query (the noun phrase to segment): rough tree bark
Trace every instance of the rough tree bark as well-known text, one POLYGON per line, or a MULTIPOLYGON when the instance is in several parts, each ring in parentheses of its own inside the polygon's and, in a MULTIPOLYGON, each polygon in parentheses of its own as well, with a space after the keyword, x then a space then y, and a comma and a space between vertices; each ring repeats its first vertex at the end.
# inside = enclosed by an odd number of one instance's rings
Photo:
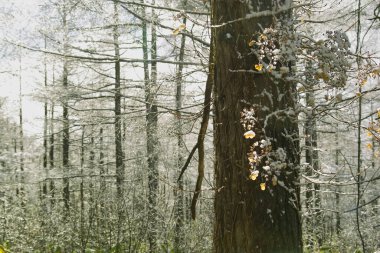
MULTIPOLYGON (((299 159, 299 150, 297 116, 294 110, 295 106, 295 85, 280 79, 275 81, 271 79, 269 74, 252 72, 252 67, 258 63, 258 59, 250 50, 249 43, 255 33, 262 32, 263 28, 273 27, 273 17, 269 16, 254 18, 244 18, 250 12, 250 7, 255 11, 273 10, 273 1, 259 0, 246 1, 214 0, 212 4, 212 21, 214 25, 224 24, 215 28, 215 57, 214 91, 215 167, 216 186, 215 199, 214 252, 241 253, 295 253, 302 252, 301 227, 299 213, 299 188, 298 181, 299 159), (283 166, 279 171, 277 186, 268 183, 266 190, 261 190, 259 184, 264 179, 258 178, 254 181, 249 179, 249 168, 247 156, 249 149, 248 142, 243 138, 244 130, 241 124, 241 113, 244 108, 254 108, 256 123, 254 130, 257 134, 252 141, 259 141, 266 138, 271 141, 272 151, 285 154, 283 166)), ((262 164, 258 169, 263 172, 262 164)))

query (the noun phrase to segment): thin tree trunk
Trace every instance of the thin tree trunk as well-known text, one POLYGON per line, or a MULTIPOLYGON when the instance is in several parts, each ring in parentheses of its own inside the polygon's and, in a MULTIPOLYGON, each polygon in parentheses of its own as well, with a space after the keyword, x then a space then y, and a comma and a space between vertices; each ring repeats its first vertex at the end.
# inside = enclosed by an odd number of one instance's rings
POLYGON ((23 120, 22 89, 22 64, 21 51, 20 49, 19 64, 19 135, 20 155, 20 187, 18 192, 21 200, 21 205, 23 206, 25 205, 24 186, 24 141, 23 124, 23 120))
MULTIPOLYGON (((62 141, 62 165, 64 173, 63 184, 63 196, 65 211, 65 218, 69 217, 70 209, 70 198, 69 181, 68 174, 70 173, 69 156, 70 141, 69 130, 69 121, 68 98, 66 93, 65 96, 62 100, 63 113, 62 118, 63 118, 62 141)), ((63 87, 65 91, 68 91, 68 61, 66 56, 68 52, 68 31, 66 2, 65 0, 63 8, 63 24, 64 34, 63 49, 65 57, 64 56, 63 71, 63 87)))
POLYGON ((81 252, 84 253, 86 252, 86 243, 85 222, 85 218, 84 211, 85 213, 84 185, 84 156, 85 148, 84 144, 85 132, 85 126, 83 126, 82 129, 81 143, 80 158, 80 173, 81 177, 80 188, 80 236, 79 234, 81 245, 81 252))
POLYGON ((362 93, 362 88, 359 83, 359 90, 358 111, 358 115, 357 146, 357 167, 356 174, 357 172, 356 181, 357 185, 356 208, 356 220, 357 230, 361 244, 363 252, 364 253, 366 252, 366 247, 362 230, 361 225, 363 221, 361 215, 361 208, 359 208, 362 201, 364 204, 363 194, 362 183, 364 179, 362 175, 362 169, 361 146, 361 142, 362 140, 361 135, 362 113, 362 98, 361 91, 362 93))
MULTIPOLYGON (((313 116, 312 123, 312 161, 313 171, 318 172, 320 171, 318 150, 317 141, 316 120, 313 116)), ((314 197, 315 199, 314 206, 316 217, 315 215, 314 227, 319 226, 317 225, 323 223, 322 218, 323 220, 322 213, 320 184, 316 183, 314 185, 314 197)), ((323 235, 319 229, 315 230, 315 235, 317 239, 318 246, 321 247, 323 243, 323 235)), ((312 94, 313 96, 314 98, 314 94, 312 94)))
MULTIPOLYGON (((54 150, 55 152, 54 143, 55 142, 54 135, 54 114, 55 106, 53 101, 51 104, 50 110, 51 110, 50 116, 50 120, 49 133, 50 131, 49 140, 49 170, 55 169, 54 168, 54 150)), ((55 183, 53 179, 51 179, 50 182, 50 189, 51 206, 53 207, 55 203, 55 183)), ((53 85, 54 83, 54 71, 53 69, 53 85)))
MULTIPOLYGON (((358 235, 360 240, 363 253, 366 253, 366 247, 364 238, 361 226, 362 220, 360 216, 361 208, 359 208, 360 204, 363 199, 363 195, 362 182, 364 179, 362 175, 362 159, 361 143, 362 139, 361 135, 362 113, 362 87, 360 82, 358 92, 359 96, 358 103, 358 115, 357 138, 357 172, 356 170, 357 175, 356 180, 357 185, 356 218, 356 222, 358 235)), ((355 54, 360 55, 361 51, 361 47, 360 43, 361 37, 361 0, 358 0, 357 19, 356 50, 355 54)), ((357 59, 357 66, 359 70, 361 65, 361 60, 358 55, 357 59)))
MULTIPOLYGON (((184 61, 185 49, 186 36, 182 34, 181 41, 179 51, 179 55, 178 59, 179 63, 177 67, 176 80, 176 114, 177 120, 176 124, 177 144, 177 162, 178 174, 180 173, 184 163, 184 158, 183 154, 184 150, 184 144, 182 126, 182 116, 181 112, 182 106, 182 95, 183 69, 184 67, 182 63, 184 61)), ((175 195, 175 223, 174 248, 175 252, 180 252, 184 245, 183 224, 184 226, 184 196, 183 192, 184 188, 183 183, 183 178, 181 177, 177 184, 177 188, 174 193, 175 195)), ((185 8, 187 4, 187 0, 182 1, 183 8, 185 8)), ((182 25, 186 25, 186 17, 184 17, 182 21, 182 25)), ((176 174, 176 179, 178 176, 176 174)))
MULTIPOLYGON (((376 168, 376 143, 377 143, 376 139, 374 135, 372 135, 371 138, 372 151, 371 156, 371 166, 372 172, 375 172, 376 168)), ((378 204, 379 198, 378 198, 374 201, 373 201, 371 205, 373 209, 374 214, 377 215, 378 215, 379 210, 379 206, 378 204)), ((371 100, 371 111, 372 113, 374 109, 373 106, 373 100, 371 100)), ((374 118, 372 114, 371 117, 371 122, 374 123, 374 118)), ((380 79, 378 79, 378 85, 380 85, 380 79)))
POLYGON ((100 149, 99 158, 99 164, 100 182, 100 189, 101 193, 104 193, 106 189, 105 174, 106 173, 104 165, 104 154, 103 150, 104 146, 103 133, 103 129, 101 126, 99 133, 99 145, 100 149))
MULTIPOLYGON (((157 131, 158 111, 156 103, 157 81, 157 62, 152 61, 151 66, 151 79, 149 76, 148 53, 147 25, 145 20, 142 20, 142 29, 144 68, 145 101, 146 105, 146 134, 147 138, 146 140, 148 163, 148 223, 149 225, 148 230, 149 252, 157 252, 157 227, 158 223, 157 214, 158 173, 158 153, 157 149, 158 142, 157 131)), ((155 25, 152 26, 151 57, 153 61, 156 57, 156 34, 155 25)), ((145 7, 143 10, 143 17, 146 18, 145 7)), ((140 1, 144 4, 144 0, 140 1)))
MULTIPOLYGON (((335 208, 337 212, 336 213, 336 218, 335 227, 336 235, 339 237, 341 230, 341 226, 340 207, 340 196, 341 192, 340 190, 340 186, 336 186, 335 193, 335 208)), ((336 128, 335 139, 336 152, 335 150, 335 165, 338 171, 336 173, 337 180, 339 180, 340 175, 339 170, 339 165, 340 167, 339 160, 339 155, 340 151, 339 144, 339 129, 337 124, 336 128)))
MULTIPOLYGON (((213 41, 214 39, 212 35, 211 40, 210 54, 209 71, 206 83, 204 100, 203 105, 203 113, 200 128, 198 135, 197 143, 198 149, 198 174, 195 189, 191 203, 191 216, 193 220, 196 218, 196 207, 197 201, 201 193, 202 184, 204 176, 205 164, 205 154, 204 141, 207 131, 209 121, 209 117, 211 109, 211 96, 214 79, 214 43, 213 41)), ((198 209, 201 210, 201 208, 198 209)))
MULTIPOLYGON (((48 104, 47 99, 45 99, 44 104, 44 119, 43 140, 43 171, 45 175, 45 179, 43 182, 43 186, 42 193, 43 199, 45 199, 47 195, 48 190, 47 187, 47 183, 46 179, 47 179, 49 174, 48 167, 48 135, 47 131, 48 127, 48 104)), ((44 86, 46 90, 48 85, 47 78, 47 68, 46 55, 44 58, 44 86)), ((44 39, 45 47, 45 51, 47 46, 47 44, 46 46, 47 40, 46 35, 44 39)))
MULTIPOLYGON (((314 246, 314 237, 313 214, 313 201, 314 203, 313 194, 313 184, 310 182, 306 182, 305 202, 306 212, 305 222, 306 234, 306 246, 312 251, 314 246)), ((312 143, 312 130, 313 132, 312 123, 314 114, 310 111, 306 117, 305 128, 304 126, 305 134, 305 161, 307 165, 306 170, 306 176, 311 177, 313 174, 313 163, 312 148, 313 150, 312 143)), ((307 92, 306 97, 306 103, 309 108, 314 106, 311 98, 309 92, 307 92)))
MULTIPOLYGON (((306 81, 309 89, 306 93, 306 107, 313 109, 307 113, 305 125, 305 158, 307 165, 306 175, 310 177, 316 174, 316 172, 320 171, 319 164, 319 158, 317 140, 317 128, 314 110, 315 104, 315 97, 313 89, 315 88, 317 84, 313 77, 309 74, 309 70, 313 68, 312 62, 308 61, 306 63, 306 81)), ((319 224, 322 224, 321 206, 320 185, 309 182, 307 182, 306 187, 306 211, 307 209, 306 223, 308 243, 312 251, 314 244, 314 239, 316 238, 318 246, 320 247, 322 243, 322 232, 319 228, 319 224)))
MULTIPOLYGON (((99 131, 99 161, 98 166, 99 164, 100 185, 99 188, 100 188, 99 197, 99 204, 95 208, 99 207, 98 211, 97 220, 98 244, 103 248, 107 247, 107 226, 106 222, 107 218, 105 200, 106 202, 106 183, 105 178, 106 174, 104 162, 104 151, 103 153, 104 145, 104 141, 103 128, 101 127, 99 131)), ((92 157, 95 154, 91 154, 91 159, 92 157)))
POLYGON ((114 1, 114 28, 113 33, 114 43, 115 59, 116 57, 115 66, 115 89, 114 102, 115 108, 114 107, 115 120, 115 145, 116 167, 116 176, 117 198, 117 208, 119 224, 117 230, 117 244, 119 245, 122 239, 122 232, 124 229, 122 228, 124 220, 123 200, 124 194, 124 188, 125 170, 123 145, 122 128, 121 100, 122 96, 121 91, 121 74, 120 51, 119 38, 120 36, 118 27, 119 21, 119 12, 118 8, 119 4, 117 1, 114 1))
POLYGON ((94 184, 92 176, 96 175, 95 170, 95 152, 94 150, 95 146, 93 133, 94 135, 94 128, 92 125, 91 127, 90 141, 89 164, 89 172, 90 176, 89 181, 89 189, 88 204, 89 208, 88 215, 88 225, 89 227, 88 238, 92 238, 89 236, 93 235, 97 235, 96 234, 91 232, 96 229, 94 229, 95 218, 94 220, 95 215, 96 205, 94 198, 94 184))

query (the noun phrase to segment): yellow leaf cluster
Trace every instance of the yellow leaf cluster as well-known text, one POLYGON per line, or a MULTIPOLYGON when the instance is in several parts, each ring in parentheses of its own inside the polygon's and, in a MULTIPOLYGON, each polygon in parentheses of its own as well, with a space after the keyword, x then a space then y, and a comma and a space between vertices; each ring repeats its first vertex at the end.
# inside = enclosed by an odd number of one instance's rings
POLYGON ((277 185, 278 181, 277 177, 275 174, 272 178, 272 185, 275 186, 277 185))
POLYGON ((255 43, 254 39, 253 41, 252 39, 248 44, 249 47, 252 47, 255 43))
POLYGON ((268 39, 266 35, 262 34, 260 36, 260 40, 267 40, 268 39))
POLYGON ((254 131, 250 130, 244 133, 244 137, 247 139, 253 139, 256 135, 254 131))
POLYGON ((252 171, 249 177, 250 179, 254 181, 255 180, 256 180, 259 174, 259 171, 257 170, 253 170, 255 171, 252 171))
POLYGON ((255 64, 254 68, 259 71, 261 71, 263 67, 263 65, 261 64, 255 64))
POLYGON ((380 68, 377 68, 375 69, 371 72, 372 76, 380 76, 380 68))
POLYGON ((256 162, 255 158, 251 156, 248 156, 248 159, 250 163, 252 163, 256 162))
POLYGON ((174 30, 173 30, 172 34, 173 32, 173 35, 177 35, 183 30, 187 27, 186 26, 185 24, 180 24, 182 25, 178 25, 180 26, 174 30))

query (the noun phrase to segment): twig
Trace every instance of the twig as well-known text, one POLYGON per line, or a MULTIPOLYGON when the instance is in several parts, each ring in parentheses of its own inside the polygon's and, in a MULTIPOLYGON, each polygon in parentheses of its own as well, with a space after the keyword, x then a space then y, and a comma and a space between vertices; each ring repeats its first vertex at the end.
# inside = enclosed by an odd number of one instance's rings
POLYGON ((188 167, 189 164, 194 154, 198 147, 198 142, 197 142, 191 151, 184 165, 181 170, 180 174, 177 180, 178 181, 180 181, 181 178, 184 173, 188 167))

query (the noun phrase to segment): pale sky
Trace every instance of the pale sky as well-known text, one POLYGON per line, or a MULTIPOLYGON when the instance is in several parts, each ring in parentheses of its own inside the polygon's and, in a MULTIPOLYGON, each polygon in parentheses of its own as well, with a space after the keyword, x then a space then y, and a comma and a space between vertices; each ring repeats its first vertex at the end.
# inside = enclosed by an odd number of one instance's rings
MULTIPOLYGON (((34 30, 36 23, 36 16, 38 9, 38 5, 43 2, 40 0, 0 0, 0 14, 1 23, 0 28, 0 34, 5 39, 17 42, 20 37, 27 36, 27 33, 34 30), (18 13, 10 13, 6 11, 10 9, 18 9, 18 13), (20 33, 21 28, 24 32, 20 33)), ((22 50, 22 63, 23 67, 21 72, 23 96, 23 113, 25 121, 25 125, 24 129, 27 134, 36 134, 41 132, 41 121, 36 119, 41 117, 43 109, 42 104, 33 100, 30 96, 42 80, 36 80, 36 77, 41 77, 36 72, 33 66, 38 64, 34 55, 22 50)), ((5 52, 1 52, 0 67, 0 72, 7 71, 11 73, 0 73, 0 97, 7 97, 7 101, 5 114, 12 117, 15 121, 18 120, 18 115, 19 75, 19 59, 17 51, 9 52, 8 50, 5 52)))

